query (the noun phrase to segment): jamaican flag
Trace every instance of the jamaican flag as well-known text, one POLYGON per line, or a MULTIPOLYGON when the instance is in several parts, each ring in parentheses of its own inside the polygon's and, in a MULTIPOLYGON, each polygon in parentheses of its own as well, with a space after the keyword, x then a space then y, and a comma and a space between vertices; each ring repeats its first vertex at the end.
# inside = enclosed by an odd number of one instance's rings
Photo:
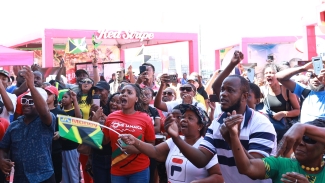
POLYGON ((86 52, 88 51, 87 44, 85 38, 79 39, 72 39, 68 38, 68 43, 67 41, 66 46, 65 53, 71 53, 75 54, 79 53, 86 52))
POLYGON ((102 147, 103 133, 100 127, 99 123, 94 122, 87 120, 77 118, 63 115, 57 115, 58 120, 59 132, 60 136, 80 144, 86 144, 95 148, 102 149, 102 147))
POLYGON ((95 35, 92 35, 92 42, 94 46, 94 49, 97 49, 100 45, 102 42, 103 41, 99 42, 96 42, 95 39, 95 35))

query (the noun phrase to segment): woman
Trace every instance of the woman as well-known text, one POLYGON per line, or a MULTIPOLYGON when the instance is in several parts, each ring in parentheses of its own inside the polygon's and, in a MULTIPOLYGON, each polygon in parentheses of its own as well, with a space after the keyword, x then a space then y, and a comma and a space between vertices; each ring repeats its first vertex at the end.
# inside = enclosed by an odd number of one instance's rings
MULTIPOLYGON (((90 109, 92 102, 92 88, 94 83, 92 79, 88 78, 84 78, 84 79, 80 81, 79 86, 80 91, 77 94, 78 103, 81 111, 82 111, 83 115, 83 119, 84 119, 88 120, 89 118, 90 109)), ((88 160, 88 156, 86 155, 80 154, 80 155, 79 159, 83 169, 83 174, 85 182, 90 183, 92 182, 92 180, 86 170, 86 165, 88 160)))
POLYGON ((169 81, 169 77, 167 74, 163 74, 160 79, 161 81, 161 86, 158 91, 157 95, 154 102, 154 105, 156 108, 165 112, 172 112, 172 109, 176 106, 183 103, 186 104, 191 104, 201 108, 203 110, 205 110, 205 106, 202 104, 196 101, 194 98, 196 94, 196 87, 193 85, 188 83, 183 85, 179 88, 180 94, 180 99, 178 99, 174 101, 168 102, 164 102, 161 100, 162 96, 163 90, 166 86, 169 81))
POLYGON ((154 91, 150 88, 146 87, 142 90, 143 98, 143 104, 144 109, 152 119, 152 121, 154 126, 155 134, 160 133, 160 117, 156 108, 149 106, 150 102, 153 100, 154 96, 154 91))
MULTIPOLYGON (((79 144, 74 142, 67 139, 61 139, 62 151, 62 182, 65 183, 74 183, 79 181, 79 174, 80 170, 79 165, 79 154, 76 148, 80 145, 79 144)), ((68 91, 63 94, 63 96, 61 102, 61 109, 68 115, 72 117, 82 118, 82 114, 78 105, 78 103, 76 95, 73 91, 68 91)))
MULTIPOLYGON (((325 149, 324 143, 321 143, 312 139, 306 135, 302 137, 302 140, 294 150, 296 159, 268 157, 261 159, 249 159, 243 149, 238 136, 238 125, 240 125, 240 121, 236 119, 237 115, 233 115, 225 120, 225 124, 230 134, 232 152, 238 169, 241 174, 244 174, 253 179, 264 179, 271 178, 274 183, 321 183, 325 182, 325 174, 323 156, 325 149)), ((324 121, 318 120, 311 121, 306 124, 324 128, 325 125, 324 121)))
MULTIPOLYGON (((103 145, 103 149, 92 149, 92 156, 91 154, 92 160, 92 164, 93 178, 95 183, 111 183, 111 174, 109 173, 111 169, 111 161, 112 151, 110 143, 105 145, 103 145)), ((116 111, 122 110, 121 109, 121 102, 119 98, 120 93, 114 93, 114 94, 110 96, 108 104, 109 104, 109 113, 105 114, 105 111, 103 110, 104 115, 108 116, 110 114, 116 111)))
MULTIPOLYGON (((210 182, 223 183, 224 181, 222 177, 218 161, 217 155, 215 155, 208 165, 204 168, 197 168, 189 161, 183 155, 175 144, 174 144, 172 139, 168 139, 167 141, 155 146, 151 144, 145 143, 139 140, 129 133, 128 135, 121 135, 122 140, 127 144, 135 147, 141 152, 157 160, 162 162, 166 161, 166 165, 168 177, 169 181, 174 183, 183 182, 187 183, 202 182, 210 182)), ((181 104, 175 107, 175 108, 181 111, 183 115, 180 122, 181 130, 184 135, 184 141, 193 146, 198 147, 201 142, 206 131, 206 124, 208 123, 209 119, 206 113, 201 109, 189 104, 181 104)), ((165 121, 175 121, 176 119, 170 114, 165 121)))
MULTIPOLYGON (((149 183, 149 159, 146 155, 141 153, 133 146, 125 146, 120 142, 118 134, 129 133, 135 136, 142 141, 154 144, 155 138, 154 128, 152 122, 152 120, 144 110, 143 105, 143 98, 140 87, 134 84, 128 84, 123 87, 120 95, 121 107, 121 111, 117 111, 109 115, 106 120, 105 125, 114 130, 107 130, 105 127, 103 131, 104 135, 103 144, 111 142, 112 154, 111 179, 112 183, 149 183)), ((92 119, 96 121, 100 117, 96 115, 92 119)))
MULTIPOLYGON (((264 77, 266 84, 264 87, 261 87, 261 90, 264 97, 264 105, 269 106, 270 110, 274 113, 271 117, 275 120, 279 121, 283 118, 290 120, 290 118, 294 118, 299 116, 300 112, 300 106, 297 97, 286 88, 280 84, 275 76, 275 75, 280 69, 275 65, 271 63, 265 66, 264 71, 264 77)), ((287 130, 280 130, 276 128, 278 142, 281 140, 286 131, 287 130)))

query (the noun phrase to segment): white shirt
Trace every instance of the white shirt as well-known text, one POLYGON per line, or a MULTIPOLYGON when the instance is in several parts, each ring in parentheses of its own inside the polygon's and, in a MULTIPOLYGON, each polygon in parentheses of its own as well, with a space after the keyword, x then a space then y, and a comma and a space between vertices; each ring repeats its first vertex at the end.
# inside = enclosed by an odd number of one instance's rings
MULTIPOLYGON (((166 142, 170 150, 165 163, 168 177, 168 181, 174 183, 189 183, 194 180, 199 180, 208 177, 209 175, 207 170, 214 166, 214 165, 218 164, 218 160, 217 155, 214 156, 207 165, 203 168, 198 168, 193 165, 180 151, 178 147, 174 144, 173 140, 171 138, 166 141, 166 142)), ((202 136, 193 146, 193 147, 198 148, 200 144, 203 140, 204 140, 202 136)), ((181 135, 182 139, 184 139, 183 135, 182 137, 181 135)))
MULTIPOLYGON (((14 94, 13 94, 6 92, 10 99, 13 105, 14 109, 12 112, 7 111, 6 107, 4 105, 3 110, 4 111, 0 114, 0 118, 4 118, 10 122, 10 115, 13 115, 15 111, 17 102, 17 96, 14 94)), ((1 102, 3 102, 2 96, 0 99, 1 102)))
MULTIPOLYGON (((244 118, 241 124, 240 139, 241 143, 245 149, 249 152, 255 152, 267 157, 275 151, 276 147, 276 133, 274 128, 272 124, 267 117, 251 109, 252 114, 249 120, 247 115, 247 123, 245 119, 247 112, 244 114, 244 118)), ((219 117, 212 121, 212 123, 208 129, 203 141, 199 146, 206 149, 216 156, 217 153, 221 171, 225 182, 228 183, 269 183, 273 182, 269 179, 265 180, 253 180, 245 175, 239 173, 237 168, 235 162, 232 151, 229 145, 226 143, 221 134, 219 128, 221 124, 218 121, 219 117)))

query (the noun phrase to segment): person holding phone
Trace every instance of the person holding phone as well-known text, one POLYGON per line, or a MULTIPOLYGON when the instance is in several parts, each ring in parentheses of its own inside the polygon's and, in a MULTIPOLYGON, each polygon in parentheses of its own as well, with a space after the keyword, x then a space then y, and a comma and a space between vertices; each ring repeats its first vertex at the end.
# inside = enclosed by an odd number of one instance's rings
POLYGON ((143 72, 141 73, 140 73, 138 78, 136 82, 136 83, 140 85, 141 88, 148 87, 155 91, 157 91, 159 88, 155 82, 155 68, 152 64, 148 63, 144 63, 139 69, 143 72), (147 67, 146 68, 145 72, 143 66, 147 67))

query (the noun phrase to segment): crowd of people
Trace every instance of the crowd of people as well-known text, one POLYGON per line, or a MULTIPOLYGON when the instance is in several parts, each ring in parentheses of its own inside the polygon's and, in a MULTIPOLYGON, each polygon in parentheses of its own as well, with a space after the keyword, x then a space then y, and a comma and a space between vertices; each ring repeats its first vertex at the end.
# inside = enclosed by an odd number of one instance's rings
POLYGON ((323 156, 325 152, 325 69, 318 75, 314 74, 312 62, 299 66, 278 63, 271 61, 266 64, 262 72, 263 77, 255 77, 254 82, 247 78, 241 64, 244 55, 237 50, 225 69, 215 71, 205 84, 198 72, 186 73, 175 81, 167 74, 161 74, 158 78, 154 66, 147 62, 142 65, 147 69, 136 77, 131 67, 117 69, 109 82, 99 75, 97 59, 93 59, 93 77, 85 70, 76 70, 76 84, 64 83, 61 78, 64 68, 64 61, 61 57, 60 69, 55 79, 47 84, 37 66, 25 67, 13 78, 6 70, 0 70, 0 169, 0 182, 6 182, 13 171, 14 182, 21 183, 106 183, 204 183, 208 182, 225 183, 285 182, 314 183, 325 182, 325 173, 323 156), (103 128, 104 137, 101 150, 60 137, 57 114, 95 121, 114 130, 103 128), (93 102, 94 95, 101 96, 99 105, 93 102), (9 84, 15 80, 16 84, 9 84))

